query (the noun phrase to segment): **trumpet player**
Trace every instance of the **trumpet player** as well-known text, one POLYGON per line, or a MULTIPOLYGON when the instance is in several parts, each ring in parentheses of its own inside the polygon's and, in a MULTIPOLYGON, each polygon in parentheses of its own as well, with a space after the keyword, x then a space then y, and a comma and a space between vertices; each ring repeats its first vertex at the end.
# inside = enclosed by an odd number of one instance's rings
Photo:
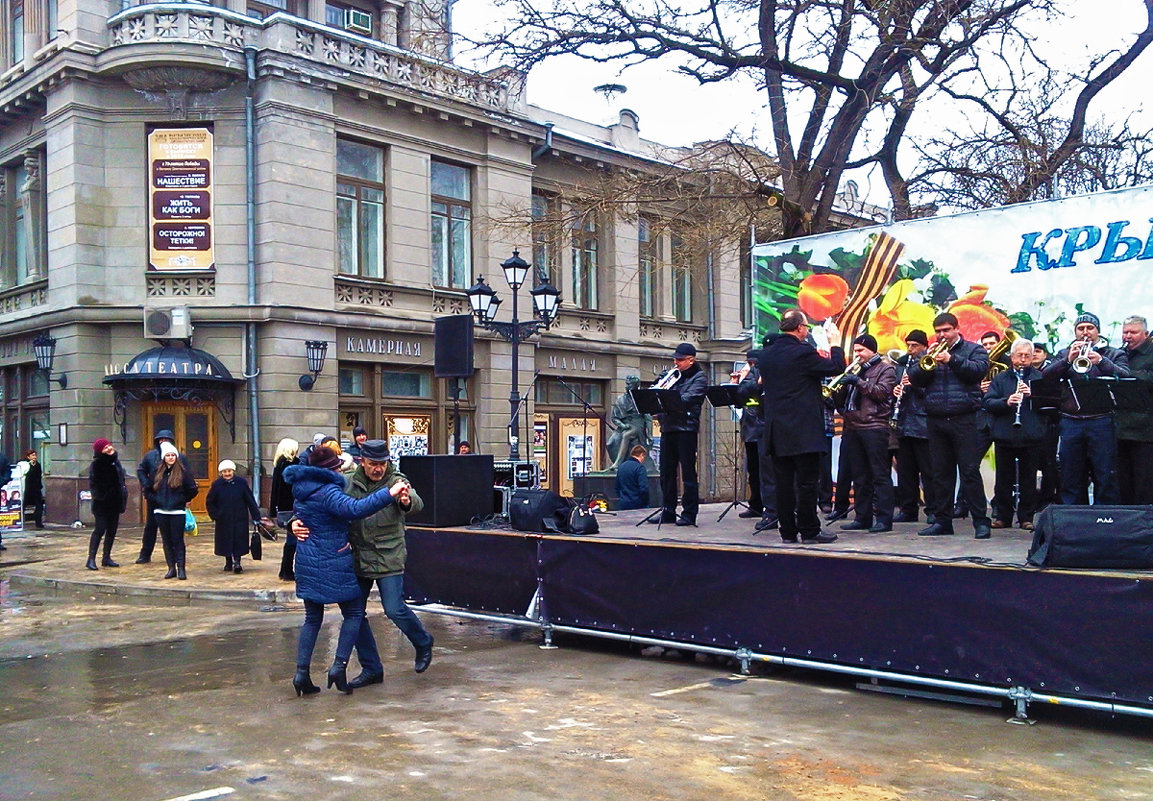
POLYGON ((1034 409, 1031 400, 1031 383, 1042 376, 1032 365, 1033 343, 1022 338, 1012 344, 1009 355, 1012 367, 994 377, 984 399, 984 408, 991 417, 996 467, 994 495, 992 501, 992 528, 1007 528, 1012 525, 1014 514, 1014 487, 1018 487, 1019 497, 1016 510, 1017 522, 1022 529, 1031 530, 1037 507, 1037 475, 1040 465, 1045 422, 1034 409))
POLYGON ((707 387, 707 377, 696 360, 696 349, 691 343, 683 342, 676 347, 673 358, 675 372, 669 371, 657 383, 658 388, 675 390, 680 397, 685 410, 660 414, 661 442, 659 462, 663 509, 659 519, 660 523, 674 523, 679 526, 695 526, 699 507, 699 489, 696 464, 701 411, 707 387), (678 467, 683 488, 681 516, 676 516, 678 467))
POLYGON ((1073 391, 1061 395, 1059 427, 1059 457, 1061 473, 1060 504, 1088 503, 1089 469, 1093 478, 1093 504, 1116 504, 1121 502, 1116 473, 1117 451, 1114 415, 1111 409, 1095 408, 1079 403, 1076 394, 1077 385, 1092 378, 1109 377, 1123 378, 1131 376, 1126 351, 1110 347, 1101 340, 1099 317, 1083 311, 1076 319, 1074 326, 1076 339, 1069 347, 1059 351, 1055 358, 1042 372, 1044 378, 1065 380, 1073 391))
POLYGON ((953 535, 953 485, 955 475, 959 472, 965 502, 972 516, 976 539, 987 539, 991 533, 983 485, 979 470, 980 457, 975 416, 982 399, 980 384, 989 368, 988 354, 980 344, 965 341, 958 327, 958 319, 946 311, 934 318, 934 329, 938 342, 917 362, 910 365, 909 374, 911 384, 924 390, 927 428, 934 485, 934 522, 917 533, 922 536, 953 535))

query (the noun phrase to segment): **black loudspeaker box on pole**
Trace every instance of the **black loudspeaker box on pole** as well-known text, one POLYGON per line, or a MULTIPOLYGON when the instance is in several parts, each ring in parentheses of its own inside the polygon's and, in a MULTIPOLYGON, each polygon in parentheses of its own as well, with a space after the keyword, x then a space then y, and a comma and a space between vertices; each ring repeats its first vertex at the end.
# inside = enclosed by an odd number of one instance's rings
POLYGON ((1054 504, 1047 507, 1036 517, 1033 542, 1028 555, 1028 562, 1036 566, 1049 567, 1127 569, 1153 569, 1153 506, 1063 506, 1054 504))
POLYGON ((435 337, 434 342, 435 358, 434 373, 436 378, 468 377, 473 374, 474 330, 472 315, 453 315, 435 319, 435 337))
POLYGON ((452 455, 451 454, 401 456, 399 467, 424 501, 424 509, 419 513, 407 515, 406 520, 409 524, 441 528, 469 524, 475 518, 486 518, 494 513, 493 484, 493 456, 486 454, 452 455))

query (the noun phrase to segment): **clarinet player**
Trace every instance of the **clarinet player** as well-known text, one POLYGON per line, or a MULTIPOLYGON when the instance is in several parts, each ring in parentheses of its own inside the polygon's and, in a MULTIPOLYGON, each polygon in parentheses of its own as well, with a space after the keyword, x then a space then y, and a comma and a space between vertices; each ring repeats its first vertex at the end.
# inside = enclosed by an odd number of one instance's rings
POLYGON ((1016 514, 1019 527, 1031 531, 1037 504, 1037 475, 1040 465, 1041 446, 1045 431, 1045 423, 1033 407, 1031 396, 1031 383, 1042 376, 1032 365, 1034 345, 1024 338, 1015 340, 1010 351, 1011 369, 1003 371, 993 378, 983 403, 991 418, 996 467, 994 495, 992 501, 992 528, 1007 528, 1012 526, 1014 515, 1014 488, 1019 493, 1016 514))

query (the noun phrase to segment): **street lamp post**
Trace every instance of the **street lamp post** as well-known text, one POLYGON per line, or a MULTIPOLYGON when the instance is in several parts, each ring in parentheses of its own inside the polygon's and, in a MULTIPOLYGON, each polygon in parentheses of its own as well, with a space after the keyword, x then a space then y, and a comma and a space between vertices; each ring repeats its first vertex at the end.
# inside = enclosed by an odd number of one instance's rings
POLYGON ((536 319, 524 321, 518 319, 518 292, 532 267, 519 256, 519 252, 514 249, 512 257, 500 264, 512 293, 512 317, 510 322, 498 322, 494 320, 501 301, 492 288, 480 276, 476 284, 466 291, 473 312, 479 325, 500 335, 512 344, 512 370, 510 396, 510 460, 519 462, 519 417, 520 407, 519 384, 519 345, 540 330, 549 328, 559 312, 560 291, 544 279, 531 290, 536 319))

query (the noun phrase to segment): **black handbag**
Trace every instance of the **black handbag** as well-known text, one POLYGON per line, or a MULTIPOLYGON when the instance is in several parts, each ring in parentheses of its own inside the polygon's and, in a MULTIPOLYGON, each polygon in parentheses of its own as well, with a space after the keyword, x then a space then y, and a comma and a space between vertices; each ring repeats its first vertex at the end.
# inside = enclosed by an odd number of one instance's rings
POLYGON ((253 560, 258 561, 262 560, 262 538, 259 532, 259 526, 254 526, 251 536, 250 545, 250 555, 253 560))
POLYGON ((591 535, 599 532, 599 523, 591 509, 585 503, 577 502, 570 511, 568 522, 569 533, 575 535, 591 535))

